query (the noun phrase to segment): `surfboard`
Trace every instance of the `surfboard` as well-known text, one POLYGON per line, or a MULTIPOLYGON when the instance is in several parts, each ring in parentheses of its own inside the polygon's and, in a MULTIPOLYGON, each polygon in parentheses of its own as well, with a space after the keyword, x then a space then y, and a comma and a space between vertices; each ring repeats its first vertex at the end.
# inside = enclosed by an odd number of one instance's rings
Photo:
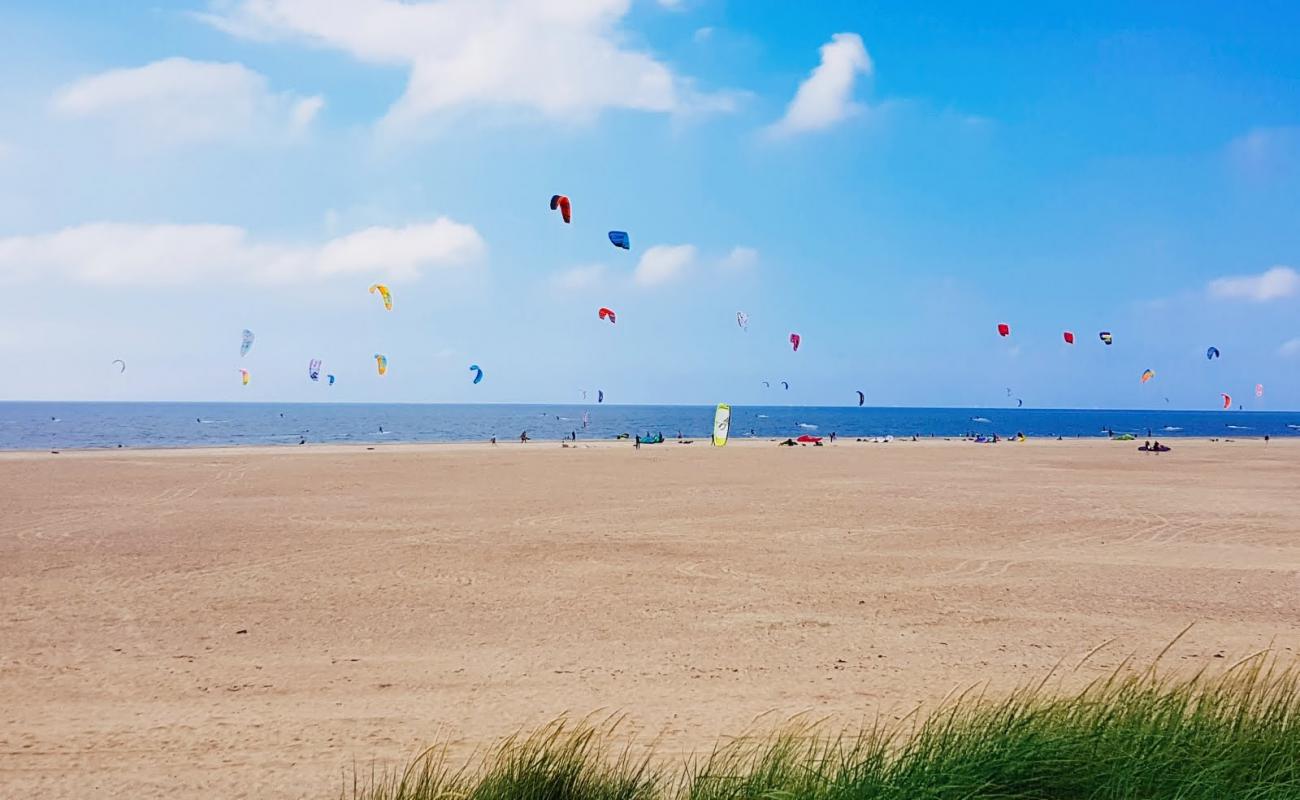
POLYGON ((729 435, 729 430, 731 411, 731 407, 727 404, 718 404, 715 415, 712 439, 714 446, 721 447, 726 445, 729 435))

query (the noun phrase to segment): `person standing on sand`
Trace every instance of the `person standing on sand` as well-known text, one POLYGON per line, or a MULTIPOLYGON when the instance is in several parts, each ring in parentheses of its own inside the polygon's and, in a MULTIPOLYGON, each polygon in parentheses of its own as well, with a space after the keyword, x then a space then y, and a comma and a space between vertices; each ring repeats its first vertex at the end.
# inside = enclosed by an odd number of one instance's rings
POLYGON ((633 437, 634 443, 634 449, 639 450, 640 448, 640 436, 638 435, 633 437))
POLYGON ((520 434, 520 439, 521 443, 525 443, 529 441, 526 429, 520 434))

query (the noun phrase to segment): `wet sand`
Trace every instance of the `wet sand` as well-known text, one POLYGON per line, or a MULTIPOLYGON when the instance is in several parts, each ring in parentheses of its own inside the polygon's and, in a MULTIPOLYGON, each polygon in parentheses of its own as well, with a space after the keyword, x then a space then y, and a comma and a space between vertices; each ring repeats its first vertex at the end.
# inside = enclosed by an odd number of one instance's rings
POLYGON ((1057 662, 1072 668, 1090 649, 1113 639, 1077 673, 1097 676, 1131 653, 1150 658, 1189 623, 1196 623, 1165 657, 1170 668, 1224 664, 1271 644, 1286 657, 1300 649, 1300 441, 1175 442, 1172 454, 1137 454, 1137 442, 1049 441, 990 446, 937 441, 790 449, 763 442, 728 447, 610 444, 562 450, 557 443, 250 449, 0 455, 0 797, 335 797, 352 765, 392 765, 441 736, 464 751, 563 714, 624 711, 627 730, 677 753, 799 712, 846 726, 879 714, 894 716, 982 680, 1002 688, 1040 677, 1057 662))

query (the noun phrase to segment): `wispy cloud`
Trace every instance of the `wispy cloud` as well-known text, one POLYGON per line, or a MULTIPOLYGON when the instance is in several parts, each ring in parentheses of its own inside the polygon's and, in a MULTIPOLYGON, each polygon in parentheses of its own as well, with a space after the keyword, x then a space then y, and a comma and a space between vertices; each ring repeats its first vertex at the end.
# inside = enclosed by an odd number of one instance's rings
POLYGON ((576 291, 596 288, 605 282, 608 272, 607 266, 601 264, 595 264, 574 267, 560 272, 552 276, 551 281, 552 286, 563 291, 576 291))
POLYGON ((642 256, 635 270, 633 278, 636 284, 642 286, 656 286, 671 282, 681 277, 695 261, 697 250, 694 245, 685 244, 681 245, 659 245, 649 248, 642 256))
POLYGON ((138 67, 115 69, 84 77, 58 90, 50 103, 55 113, 66 118, 101 120, 118 126, 123 134, 156 145, 299 134, 309 126, 324 105, 323 98, 271 92, 265 77, 241 64, 195 61, 184 58, 169 58, 138 67))
POLYGON ((236 0, 218 3, 199 18, 233 35, 260 40, 290 39, 345 52, 361 62, 410 69, 405 92, 387 114, 388 127, 404 128, 447 110, 469 108, 524 108, 557 118, 570 119, 608 109, 628 109, 664 113, 730 108, 729 94, 709 95, 696 92, 691 81, 678 75, 651 54, 629 47, 620 24, 631 8, 629 0, 589 0, 579 3, 544 3, 527 0, 400 2, 396 0, 236 0))
POLYGON ((1223 299, 1239 299, 1257 302, 1265 302, 1291 296, 1300 291, 1300 273, 1288 266, 1275 266, 1258 275, 1230 276, 1211 281, 1207 289, 1212 297, 1223 299))
POLYGON ((718 264, 725 271, 735 273, 749 271, 757 265, 759 256, 758 250, 752 247, 737 245, 718 264))
POLYGON ((1300 356, 1300 337, 1296 337, 1284 342, 1279 348, 1278 352, 1281 356, 1289 358, 1300 356))
POLYGON ((306 277, 362 273, 368 276, 413 279, 425 272, 474 266, 486 252, 486 244, 473 227, 442 217, 433 221, 399 227, 371 227, 315 244, 285 244, 257 241, 242 227, 213 224, 154 224, 92 223, 41 235, 0 238, 0 282, 18 282, 58 276, 80 283, 99 285, 188 285, 212 280, 275 283, 288 282, 306 277))
POLYGON ((873 63, 860 36, 855 33, 835 33, 830 41, 821 47, 821 62, 799 87, 783 118, 769 128, 772 135, 783 136, 826 129, 861 110, 861 106, 853 102, 853 91, 858 75, 872 75, 873 63))

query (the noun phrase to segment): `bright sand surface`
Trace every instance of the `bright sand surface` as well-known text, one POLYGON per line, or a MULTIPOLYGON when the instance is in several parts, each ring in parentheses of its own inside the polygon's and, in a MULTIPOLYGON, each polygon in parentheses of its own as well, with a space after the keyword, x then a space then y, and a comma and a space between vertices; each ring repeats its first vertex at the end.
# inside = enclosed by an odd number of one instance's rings
POLYGON ((782 449, 768 442, 634 448, 626 442, 563 450, 555 443, 209 450, 0 454, 0 797, 336 797, 352 767, 391 766, 440 737, 464 752, 561 714, 625 711, 625 729, 673 754, 760 726, 804 712, 837 726, 896 715, 983 680, 1004 688, 1039 678, 1059 661, 1067 673, 1093 648, 1112 639, 1075 674, 1096 677, 1130 654, 1149 659, 1191 622, 1195 624, 1164 658, 1170 669, 1223 665, 1270 644, 1286 658, 1300 646, 1300 442, 1175 442, 1172 454, 1140 455, 1132 442, 1049 441, 989 446, 943 441, 782 449))

